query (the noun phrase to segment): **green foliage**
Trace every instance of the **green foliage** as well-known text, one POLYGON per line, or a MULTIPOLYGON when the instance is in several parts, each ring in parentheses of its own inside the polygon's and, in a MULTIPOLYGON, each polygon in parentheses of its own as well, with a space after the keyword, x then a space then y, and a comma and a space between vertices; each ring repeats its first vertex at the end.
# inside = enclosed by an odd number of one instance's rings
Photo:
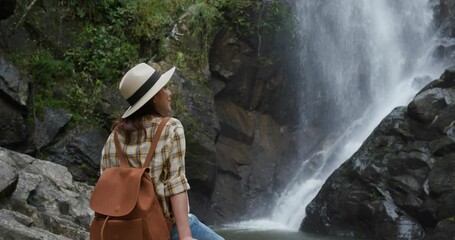
POLYGON ((203 1, 190 6, 188 10, 189 14, 189 19, 188 23, 191 30, 191 37, 195 40, 197 48, 189 48, 193 50, 192 54, 198 66, 204 66, 208 61, 208 52, 212 39, 219 27, 220 21, 222 16, 218 9, 213 5, 209 4, 203 1))
POLYGON ((117 81, 119 76, 133 63, 138 61, 138 46, 129 42, 128 41, 125 35, 120 32, 112 26, 102 26, 96 27, 91 24, 87 24, 82 34, 83 44, 80 45, 66 51, 65 56, 67 61, 74 63, 76 72, 81 72, 89 76, 96 81, 101 79, 106 82, 117 81))
POLYGON ((245 1, 231 0, 212 0, 211 3, 221 12, 224 17, 224 26, 231 28, 233 28, 239 33, 246 36, 256 34, 259 32, 263 32, 274 33, 281 32, 293 26, 291 11, 278 0, 265 1, 243 0, 245 1))
MULTIPOLYGON (((241 0, 121 0, 82 1, 78 0, 63 0, 58 2, 59 11, 52 11, 66 21, 74 21, 81 30, 74 32, 68 46, 64 49, 54 49, 52 45, 38 44, 37 49, 31 55, 16 54, 14 61, 29 73, 34 81, 33 97, 35 112, 39 113, 44 106, 64 108, 73 113, 73 122, 88 122, 98 123, 102 121, 98 116, 95 109, 100 102, 103 88, 117 83, 126 70, 134 64, 148 60, 153 57, 157 61, 168 58, 181 69, 188 69, 187 76, 193 79, 203 79, 201 72, 207 65, 210 45, 218 31, 223 28, 235 30, 240 35, 248 38, 260 32, 273 32, 282 31, 288 23, 289 11, 277 0, 265 1, 241 0), (181 21, 187 21, 185 40, 178 43, 170 49, 167 38, 172 36, 175 26, 181 21)), ((273 64, 269 58, 261 57, 260 63, 266 65, 273 64)), ((32 16, 42 16, 44 9, 32 16)), ((176 102, 178 109, 181 104, 176 102)))
MULTIPOLYGON (((245 39, 250 39, 265 33, 271 36, 290 30, 293 25, 290 8, 289 10, 277 0, 265 1, 243 0, 244 1, 232 0, 209 0, 211 1, 198 0, 188 8, 188 28, 191 33, 191 39, 187 40, 179 51, 183 51, 187 56, 188 60, 186 66, 193 70, 198 69, 203 72, 208 62, 208 55, 211 44, 217 32, 222 28, 229 29, 236 31, 239 36, 245 39)), ((267 65, 273 64, 269 59, 263 58, 260 64, 267 65)))
MULTIPOLYGON (((83 116, 96 116, 94 109, 101 99, 101 91, 103 84, 101 80, 97 79, 93 79, 90 75, 82 74, 82 76, 75 78, 70 82, 70 86, 71 86, 68 90, 68 96, 66 99, 66 107, 71 111, 83 116)), ((81 120, 87 120, 82 118, 81 120)))
MULTIPOLYGON (((93 80, 92 76, 82 71, 77 74, 75 72, 74 66, 72 62, 54 57, 48 49, 40 48, 33 53, 29 59, 21 54, 13 55, 13 61, 27 71, 33 80, 34 84, 33 93, 32 97, 34 102, 32 111, 39 117, 42 115, 43 107, 63 108, 73 113, 73 120, 80 121, 88 121, 92 123, 97 122, 93 114, 95 106, 101 100, 101 89, 103 85, 102 80, 93 80), (79 116, 91 116, 89 117, 77 117, 79 116)), ((31 118, 28 125, 33 126, 31 118)))
POLYGON ((242 1, 234 0, 214 0, 209 2, 218 9, 223 14, 225 22, 225 26, 230 27, 235 27, 236 30, 242 29, 243 30, 247 29, 252 30, 254 23, 254 21, 250 21, 253 19, 253 11, 256 6, 263 1, 246 0, 242 1))
POLYGON ((52 86, 56 79, 64 79, 72 76, 73 72, 72 73, 73 68, 71 63, 64 61, 54 59, 51 52, 46 49, 37 49, 30 57, 24 56, 26 55, 20 53, 13 56, 13 61, 17 64, 21 66, 27 72, 33 76, 34 83, 39 87, 52 87, 52 86))
POLYGON ((288 31, 293 27, 295 23, 293 22, 294 18, 292 15, 290 10, 286 8, 286 6, 282 4, 277 0, 274 0, 269 3, 262 6, 261 10, 261 18, 258 22, 258 31, 265 32, 273 34, 280 33, 288 31))
POLYGON ((170 12, 166 9, 166 5, 160 3, 160 1, 152 0, 146 1, 132 1, 128 7, 135 13, 133 17, 134 21, 132 27, 132 31, 134 35, 139 38, 143 37, 146 38, 150 38, 158 40, 165 37, 165 29, 169 30, 173 22, 173 20, 170 12))
POLYGON ((186 67, 185 58, 185 54, 182 52, 178 51, 176 55, 175 64, 176 66, 180 68, 184 68, 186 67))
MULTIPOLYGON (((55 59, 51 52, 47 49, 41 48, 33 52, 30 57, 27 57, 22 54, 17 54, 13 56, 13 61, 28 73, 33 78, 33 90, 34 112, 39 115, 40 115, 44 106, 57 107, 64 107, 64 102, 56 96, 56 89, 66 85, 64 83, 74 76, 73 65, 69 62, 61 60, 55 59)), ((33 125, 30 121, 29 125, 33 125)))
POLYGON ((111 19, 109 18, 116 14, 112 10, 122 6, 129 2, 128 0, 110 0, 92 1, 70 0, 63 0, 60 2, 60 6, 68 8, 73 14, 73 17, 86 20, 90 22, 99 24, 100 23, 106 23, 111 19))

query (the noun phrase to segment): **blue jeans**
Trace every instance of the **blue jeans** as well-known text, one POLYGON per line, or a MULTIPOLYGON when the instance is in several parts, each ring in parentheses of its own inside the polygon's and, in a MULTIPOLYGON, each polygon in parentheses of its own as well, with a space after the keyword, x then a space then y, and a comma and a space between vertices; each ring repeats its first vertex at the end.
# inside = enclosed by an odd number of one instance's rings
MULTIPOLYGON (((198 240, 224 240, 224 238, 223 238, 217 234, 212 230, 201 222, 199 220, 196 216, 190 213, 188 216, 189 216, 189 224, 192 235, 192 237, 198 240)), ((171 231, 171 240, 179 240, 177 228, 176 224, 174 224, 171 231)))

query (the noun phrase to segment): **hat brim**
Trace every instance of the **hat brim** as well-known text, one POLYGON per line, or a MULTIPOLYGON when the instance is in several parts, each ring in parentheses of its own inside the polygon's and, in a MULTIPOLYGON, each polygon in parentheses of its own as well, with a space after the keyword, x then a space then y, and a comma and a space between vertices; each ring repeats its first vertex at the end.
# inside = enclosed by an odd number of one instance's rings
POLYGON ((163 74, 161 76, 148 92, 141 97, 136 103, 128 108, 123 115, 122 118, 126 118, 135 112, 151 99, 153 96, 157 94, 159 90, 163 88, 166 83, 170 80, 175 71, 175 67, 174 67, 169 70, 163 74))

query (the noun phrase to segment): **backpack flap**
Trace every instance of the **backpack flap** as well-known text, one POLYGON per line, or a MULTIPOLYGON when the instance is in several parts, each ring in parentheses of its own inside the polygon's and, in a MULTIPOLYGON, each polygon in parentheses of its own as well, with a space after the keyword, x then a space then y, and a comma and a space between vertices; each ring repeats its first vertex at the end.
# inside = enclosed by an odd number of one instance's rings
POLYGON ((115 168, 109 168, 103 171, 94 189, 90 198, 90 208, 96 212, 104 215, 117 217, 126 215, 132 211, 137 202, 142 176, 147 168, 127 168, 117 167, 115 168))

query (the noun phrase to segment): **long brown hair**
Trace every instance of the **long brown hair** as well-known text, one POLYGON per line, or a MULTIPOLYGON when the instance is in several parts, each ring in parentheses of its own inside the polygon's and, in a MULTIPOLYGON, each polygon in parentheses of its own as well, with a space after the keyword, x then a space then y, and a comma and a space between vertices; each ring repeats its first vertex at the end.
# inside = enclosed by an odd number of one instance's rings
POLYGON ((126 118, 118 118, 114 120, 112 126, 112 131, 116 128, 124 135, 127 143, 130 143, 131 139, 131 134, 137 131, 138 137, 137 139, 141 139, 143 133, 147 138, 147 134, 142 120, 144 116, 151 114, 161 116, 161 115, 156 109, 152 101, 153 98, 150 100, 135 112, 131 115, 126 118))

